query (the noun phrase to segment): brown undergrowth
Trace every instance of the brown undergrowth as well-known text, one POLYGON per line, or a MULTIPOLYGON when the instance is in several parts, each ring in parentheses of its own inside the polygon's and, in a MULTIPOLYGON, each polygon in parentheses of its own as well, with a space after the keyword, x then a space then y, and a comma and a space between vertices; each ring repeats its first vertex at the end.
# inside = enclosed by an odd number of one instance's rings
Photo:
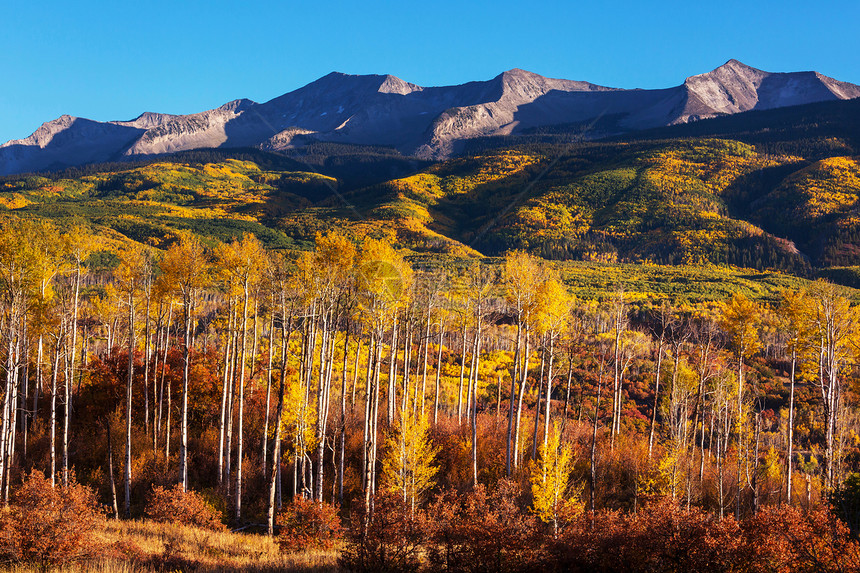
MULTIPOLYGON (((293 572, 331 573, 341 571, 337 566, 338 550, 310 550, 288 554, 280 551, 275 540, 265 535, 214 531, 191 526, 138 520, 130 521, 107 520, 95 536, 104 550, 90 560, 50 569, 63 572, 125 573, 176 572, 176 571, 205 573, 218 571, 264 573, 280 571, 293 572)), ((16 573, 27 573, 39 571, 38 566, 18 565, 6 570, 16 573)))

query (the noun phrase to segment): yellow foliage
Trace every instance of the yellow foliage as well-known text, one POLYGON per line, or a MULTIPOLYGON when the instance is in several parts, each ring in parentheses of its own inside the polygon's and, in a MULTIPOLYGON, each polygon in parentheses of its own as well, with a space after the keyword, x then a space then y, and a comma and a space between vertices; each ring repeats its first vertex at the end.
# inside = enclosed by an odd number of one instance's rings
POLYGON ((530 479, 533 497, 533 511, 546 523, 552 523, 556 532, 561 521, 569 519, 582 512, 584 507, 577 493, 571 493, 569 481, 574 462, 572 449, 569 443, 561 443, 561 434, 557 422, 551 429, 546 445, 541 444, 539 460, 533 465, 530 479))
POLYGON ((317 416, 316 409, 308 399, 308 390, 306 384, 297 376, 288 382, 285 394, 284 407, 281 420, 282 434, 293 448, 293 452, 311 450, 317 446, 315 426, 317 416))
POLYGON ((800 193, 802 203, 796 207, 795 212, 801 219, 814 220, 849 210, 857 205, 860 192, 860 164, 856 159, 848 157, 836 157, 823 160, 802 171, 790 181, 790 185, 800 193))
POLYGON ((679 463, 679 457, 676 445, 670 442, 654 468, 639 479, 637 485, 640 494, 648 496, 667 496, 679 490, 682 478, 682 474, 678 471, 679 463))
POLYGON ((388 489, 402 496, 405 505, 410 506, 413 512, 424 496, 435 484, 434 478, 440 468, 432 464, 440 448, 433 445, 429 436, 430 426, 427 416, 419 414, 411 405, 407 405, 395 425, 394 430, 386 442, 386 453, 383 463, 383 473, 388 489))

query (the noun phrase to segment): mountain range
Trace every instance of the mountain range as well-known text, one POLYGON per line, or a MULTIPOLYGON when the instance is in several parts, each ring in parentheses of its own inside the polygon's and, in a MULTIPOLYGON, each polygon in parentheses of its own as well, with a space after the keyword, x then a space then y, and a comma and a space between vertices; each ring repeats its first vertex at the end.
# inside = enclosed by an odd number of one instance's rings
POLYGON ((334 72, 298 89, 264 103, 240 99, 198 114, 176 115, 147 112, 130 121, 100 122, 66 115, 45 123, 29 137, 0 145, 0 175, 57 170, 72 166, 153 156, 204 148, 257 148, 269 151, 284 151, 319 141, 392 147, 405 155, 434 160, 457 156, 466 141, 478 137, 521 134, 551 126, 590 139, 746 112, 860 97, 860 87, 813 72, 769 73, 732 60, 710 72, 690 77, 679 86, 662 89, 616 89, 579 81, 548 78, 515 68, 490 80, 443 87, 422 87, 389 75, 349 75, 334 72))

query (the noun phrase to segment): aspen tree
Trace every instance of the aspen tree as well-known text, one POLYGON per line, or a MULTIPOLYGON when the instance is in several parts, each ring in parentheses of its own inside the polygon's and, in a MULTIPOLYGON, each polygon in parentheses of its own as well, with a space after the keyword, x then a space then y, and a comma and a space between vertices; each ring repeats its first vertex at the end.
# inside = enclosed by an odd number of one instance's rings
POLYGON ((757 352, 761 345, 760 339, 758 334, 761 321, 761 313, 756 303, 740 293, 736 293, 723 307, 721 325, 725 331, 735 351, 737 374, 737 408, 736 413, 738 420, 738 463, 736 511, 736 519, 740 519, 741 471, 742 453, 746 448, 745 420, 748 414, 744 407, 744 368, 745 360, 757 352))
POLYGON ((622 382, 622 342, 628 326, 627 308, 625 298, 625 292, 623 286, 619 285, 612 300, 612 313, 613 327, 612 332, 614 340, 613 351, 613 386, 612 417, 610 433, 610 447, 614 449, 615 437, 619 432, 622 382))
POLYGON ((407 407, 403 409, 386 444, 387 451, 383 463, 383 473, 386 479, 387 487, 392 491, 402 496, 404 506, 408 506, 412 516, 426 493, 434 484, 434 477, 440 469, 433 463, 439 451, 438 447, 434 446, 429 436, 430 425, 426 416, 416 413, 414 408, 407 407))
POLYGON ((11 467, 14 457, 17 405, 19 347, 22 335, 21 322, 25 314, 29 295, 35 286, 34 267, 34 253, 27 236, 33 228, 33 223, 17 222, 0 224, 0 294, 3 298, 3 311, 2 320, 6 327, 7 350, 5 371, 6 375, 1 412, 2 420, 0 427, 0 489, 3 493, 4 502, 8 504, 8 494, 11 477, 11 467))
POLYGON ((517 322, 514 363, 511 379, 510 399, 506 448, 506 475, 511 476, 513 470, 518 464, 519 431, 523 394, 527 378, 529 347, 528 343, 530 318, 542 273, 539 259, 523 252, 515 251, 507 254, 505 258, 503 279, 507 304, 517 322), (514 413, 514 403, 517 393, 519 396, 515 422, 514 413), (525 349, 523 352, 523 334, 525 330, 525 349), (516 386, 519 381, 519 394, 516 386))
POLYGON ((824 488, 829 491, 836 487, 836 446, 840 405, 844 393, 842 371, 849 363, 858 345, 858 317, 856 308, 852 308, 848 299, 841 295, 837 287, 830 283, 818 279, 810 286, 809 293, 811 299, 810 320, 817 346, 818 354, 817 364, 818 368, 817 385, 822 400, 824 420, 825 446, 824 488))
MULTIPOLYGON (((423 299, 425 306, 424 324, 425 328, 422 339, 423 344, 422 373, 420 397, 420 409, 422 416, 425 412, 426 389, 427 383, 429 350, 431 335, 431 329, 433 322, 432 316, 439 305, 439 301, 440 293, 444 290, 447 280, 447 276, 443 273, 436 273, 429 275, 424 275, 421 282, 423 299)), ((417 409, 418 405, 416 400, 415 406, 417 409)), ((441 346, 441 338, 439 343, 441 346)))
POLYGON ((183 308, 183 362, 181 420, 179 464, 179 482, 185 492, 188 488, 188 397, 193 326, 197 304, 202 288, 208 284, 210 267, 208 257, 199 239, 190 233, 180 231, 178 235, 178 241, 169 248, 160 264, 163 273, 167 281, 180 296, 183 308))
POLYGON ((599 360, 599 365, 597 377, 597 384, 592 424, 592 436, 590 446, 589 504, 589 509, 593 517, 596 507, 597 455, 597 439, 600 415, 600 408, 604 385, 604 375, 612 346, 613 336, 611 332, 607 330, 610 316, 608 309, 595 304, 590 307, 590 317, 593 323, 593 329, 591 339, 591 344, 599 360))
POLYGON ((31 333, 37 338, 36 362, 36 376, 31 411, 26 414, 26 403, 28 382, 26 377, 23 382, 24 398, 24 413, 22 417, 23 427, 23 442, 26 453, 28 419, 38 415, 39 396, 44 387, 44 338, 48 329, 56 325, 58 308, 56 304, 54 284, 55 278, 67 271, 65 246, 53 228, 43 224, 30 238, 34 253, 34 278, 37 284, 30 307, 31 318, 29 322, 31 333))
POLYGON ((132 436, 132 407, 135 341, 135 298, 142 285, 147 279, 149 261, 145 253, 141 248, 134 247, 122 253, 119 266, 114 273, 127 306, 128 318, 128 360, 125 409, 126 419, 125 463, 124 474, 124 513, 126 518, 130 517, 131 494, 132 436))
POLYGON ((496 270, 480 263, 474 263, 467 275, 468 297, 475 326, 472 348, 472 361, 469 380, 469 390, 468 394, 471 400, 467 404, 471 411, 470 415, 472 434, 471 446, 472 454, 473 486, 478 487, 477 423, 478 395, 482 327, 489 309, 489 301, 490 295, 497 281, 497 275, 496 270))
POLYGON ((678 327, 676 316, 669 307, 667 302, 663 300, 658 308, 652 311, 655 324, 652 330, 654 335, 657 339, 654 391, 654 401, 651 421, 649 429, 648 450, 648 459, 650 460, 652 455, 660 394, 660 380, 662 372, 662 367, 665 354, 665 349, 670 332, 678 327))
POLYGON ((551 275, 539 285, 537 296, 537 316, 536 320, 539 332, 546 335, 548 355, 547 365, 546 402, 543 438, 543 443, 545 447, 549 438, 551 413, 551 402, 553 390, 554 364, 556 341, 569 317, 573 301, 568 294, 566 289, 557 277, 551 275))
POLYGON ((274 535, 274 521, 277 489, 280 482, 280 469, 282 461, 281 449, 282 443, 285 391, 286 387, 290 341, 293 330, 293 321, 297 296, 297 291, 293 276, 286 272, 286 262, 282 255, 272 255, 270 269, 270 278, 273 294, 279 309, 281 340, 280 369, 278 389, 278 397, 275 416, 275 427, 273 441, 272 467, 269 481, 267 522, 269 535, 274 535))
POLYGON ((532 469, 530 478, 533 501, 533 510, 541 520, 552 525, 554 538, 558 535, 560 521, 564 518, 570 518, 582 511, 582 505, 577 494, 571 495, 569 481, 574 465, 573 453, 570 444, 562 442, 562 436, 558 423, 554 423, 546 441, 540 445, 539 456, 532 469))
POLYGON ((804 345, 808 345, 812 335, 810 322, 811 301, 804 291, 783 290, 782 295, 782 301, 778 310, 778 314, 780 321, 780 327, 787 337, 786 346, 791 355, 789 403, 786 438, 786 500, 788 505, 792 505, 793 484, 792 480, 795 413, 795 390, 798 356, 804 356, 804 345))
POLYGON ((320 361, 318 379, 315 390, 317 418, 316 423, 316 474, 314 498, 319 502, 323 501, 324 459, 328 418, 330 403, 334 350, 336 339, 335 330, 345 303, 345 294, 351 290, 350 286, 356 253, 354 246, 342 235, 333 232, 325 235, 317 234, 314 254, 301 257, 299 266, 304 267, 304 275, 309 277, 311 295, 315 298, 318 311, 320 339, 320 361))
POLYGON ((151 248, 148 246, 144 248, 143 273, 141 288, 145 303, 144 306, 144 347, 143 351, 144 367, 144 428, 147 435, 149 433, 150 425, 150 397, 149 384, 152 358, 151 351, 151 345, 152 293, 154 278, 153 270, 155 262, 151 248))
POLYGON ((255 236, 246 233, 241 240, 236 240, 218 250, 217 263, 230 277, 234 285, 240 290, 242 298, 242 315, 239 329, 238 404, 238 429, 235 498, 235 518, 238 523, 241 519, 243 488, 244 426, 244 407, 245 381, 247 369, 247 336, 250 300, 253 293, 258 288, 262 275, 265 256, 263 246, 255 236))
POLYGON ((266 372, 266 394, 261 449, 261 468, 263 476, 267 475, 268 461, 268 435, 270 423, 274 360, 274 355, 276 351, 276 330, 275 326, 276 318, 276 294, 272 284, 272 263, 271 253, 267 253, 267 258, 264 266, 265 270, 263 291, 266 298, 265 304, 268 309, 268 321, 266 340, 267 347, 266 352, 267 359, 266 372))
POLYGON ((367 238, 361 246, 357 262, 357 288, 360 307, 371 327, 372 365, 368 364, 368 379, 366 385, 363 480, 367 520, 372 516, 372 502, 376 481, 376 462, 378 433, 379 379, 383 333, 386 326, 394 321, 395 313, 412 279, 412 270, 387 242, 367 238))
POLYGON ((64 248, 69 255, 75 274, 71 329, 70 353, 68 374, 65 378, 65 400, 63 466, 63 484, 68 486, 69 474, 68 445, 70 430, 69 426, 72 412, 72 398, 71 385, 74 378, 76 364, 77 340, 81 282, 84 262, 93 250, 93 243, 90 233, 85 229, 79 226, 74 226, 63 238, 64 248))
POLYGON ((450 305, 449 291, 445 290, 444 295, 437 309, 437 318, 438 322, 437 331, 437 352, 435 364, 435 384, 434 397, 433 420, 434 427, 438 422, 438 418, 440 394, 442 366, 442 353, 446 322, 449 315, 450 305))

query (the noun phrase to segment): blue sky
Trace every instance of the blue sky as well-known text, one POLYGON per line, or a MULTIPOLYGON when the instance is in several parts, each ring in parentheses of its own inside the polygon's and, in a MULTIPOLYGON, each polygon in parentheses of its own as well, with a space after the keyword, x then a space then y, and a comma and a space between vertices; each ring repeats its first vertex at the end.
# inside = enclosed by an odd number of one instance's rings
POLYGON ((860 83, 860 3, 856 0, 809 3, 758 1, 690 2, 542 2, 533 6, 523 1, 346 2, 172 1, 131 2, 8 0, 0 20, 0 142, 30 135, 40 124, 66 113, 98 120, 130 119, 144 111, 191 114, 243 97, 262 102, 299 87, 333 70, 349 73, 390 73, 420 85, 443 85, 490 78, 514 66, 554 77, 582 80, 615 87, 666 87, 680 84, 686 76, 711 70, 732 57, 767 71, 816 70, 844 81, 860 83))

